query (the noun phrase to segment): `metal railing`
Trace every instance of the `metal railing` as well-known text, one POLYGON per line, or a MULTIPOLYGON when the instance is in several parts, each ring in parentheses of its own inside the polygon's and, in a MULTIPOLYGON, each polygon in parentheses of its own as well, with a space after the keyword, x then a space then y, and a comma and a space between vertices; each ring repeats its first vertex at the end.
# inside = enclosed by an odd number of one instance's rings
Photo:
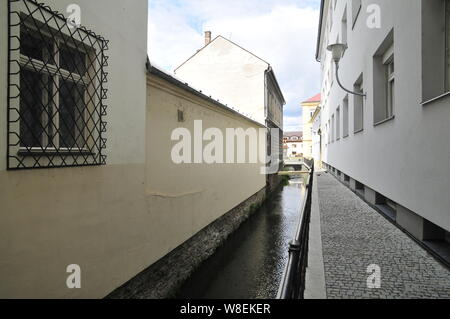
POLYGON ((299 220, 294 239, 289 243, 289 255, 287 264, 276 299, 303 299, 305 287, 305 283, 306 269, 308 262, 309 229, 311 213, 311 202, 314 171, 314 161, 306 165, 310 164, 309 172, 306 185, 306 191, 301 206, 299 220))

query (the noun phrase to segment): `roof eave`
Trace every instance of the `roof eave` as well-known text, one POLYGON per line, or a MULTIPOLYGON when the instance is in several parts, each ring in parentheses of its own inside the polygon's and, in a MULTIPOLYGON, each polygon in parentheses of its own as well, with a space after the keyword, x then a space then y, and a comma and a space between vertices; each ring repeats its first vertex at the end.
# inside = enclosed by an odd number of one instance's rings
POLYGON ((325 0, 321 0, 320 15, 318 30, 317 42, 316 47, 316 61, 320 62, 319 58, 321 43, 323 20, 324 8, 325 4, 325 0))
POLYGON ((284 106, 286 103, 286 101, 280 87, 275 74, 272 67, 271 68, 270 64, 267 70, 267 71, 272 78, 273 81, 280 96, 282 100, 284 106))

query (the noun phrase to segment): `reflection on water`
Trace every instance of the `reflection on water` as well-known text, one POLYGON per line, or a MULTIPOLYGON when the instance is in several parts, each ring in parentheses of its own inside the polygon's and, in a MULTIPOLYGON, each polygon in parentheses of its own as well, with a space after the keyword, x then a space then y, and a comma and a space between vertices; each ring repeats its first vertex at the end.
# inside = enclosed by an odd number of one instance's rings
POLYGON ((301 199, 304 193, 304 187, 300 178, 292 181, 280 191, 272 196, 261 209, 246 221, 209 260, 204 263, 182 287, 177 297, 182 298, 268 298, 275 298, 287 262, 288 244, 294 235, 298 220, 301 199))

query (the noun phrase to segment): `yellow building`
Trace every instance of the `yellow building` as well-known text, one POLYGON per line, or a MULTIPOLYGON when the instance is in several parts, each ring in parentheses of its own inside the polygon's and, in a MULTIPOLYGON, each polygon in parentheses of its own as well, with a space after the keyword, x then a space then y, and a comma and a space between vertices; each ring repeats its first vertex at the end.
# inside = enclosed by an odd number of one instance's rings
POLYGON ((312 134, 313 126, 312 119, 317 108, 320 104, 321 100, 321 95, 320 93, 301 103, 303 113, 302 117, 303 125, 303 151, 304 157, 309 158, 313 158, 313 132, 312 134))

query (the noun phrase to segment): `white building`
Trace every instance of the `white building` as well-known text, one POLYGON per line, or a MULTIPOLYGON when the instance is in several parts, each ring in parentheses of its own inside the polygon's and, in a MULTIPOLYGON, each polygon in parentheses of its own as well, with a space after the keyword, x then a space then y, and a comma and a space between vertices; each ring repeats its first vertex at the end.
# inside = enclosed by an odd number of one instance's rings
POLYGON ((285 158, 303 157, 303 132, 285 132, 284 135, 283 142, 284 140, 285 158))
MULTIPOLYGON (((192 86, 201 89, 206 95, 210 95, 241 113, 246 115, 269 128, 279 128, 279 143, 272 145, 269 135, 268 146, 271 154, 279 153, 280 167, 283 154, 282 145, 283 129, 283 108, 285 100, 276 78, 274 71, 270 64, 257 56, 222 36, 218 36, 211 41, 211 32, 207 31, 205 35, 205 46, 198 51, 175 70, 175 74, 192 86)), ((267 182, 271 189, 276 186, 280 180, 277 174, 267 175, 267 182)))
POLYGON ((321 62, 322 78, 322 93, 323 161, 355 190, 359 191, 367 201, 383 210, 401 227, 430 246, 429 240, 437 240, 438 245, 445 245, 445 239, 450 229, 450 171, 448 167, 450 156, 448 141, 450 134, 450 49, 450 0, 357 0, 335 1, 323 0, 316 57, 321 62), (336 80, 335 71, 327 46, 337 42, 348 44, 348 48, 340 62, 339 76, 343 86, 352 91, 365 92, 366 97, 349 94, 340 88, 336 80))
POLYGON ((213 96, 222 102, 249 116, 262 124, 283 129, 283 108, 285 101, 271 65, 257 56, 222 36, 218 36, 211 41, 211 32, 205 32, 205 46, 198 51, 174 71, 177 76, 186 81, 192 86, 203 90, 205 94, 213 96))
POLYGON ((311 124, 312 132, 312 156, 315 162, 316 168, 322 168, 322 133, 321 110, 321 106, 318 106, 315 111, 310 121, 312 125, 311 124))

